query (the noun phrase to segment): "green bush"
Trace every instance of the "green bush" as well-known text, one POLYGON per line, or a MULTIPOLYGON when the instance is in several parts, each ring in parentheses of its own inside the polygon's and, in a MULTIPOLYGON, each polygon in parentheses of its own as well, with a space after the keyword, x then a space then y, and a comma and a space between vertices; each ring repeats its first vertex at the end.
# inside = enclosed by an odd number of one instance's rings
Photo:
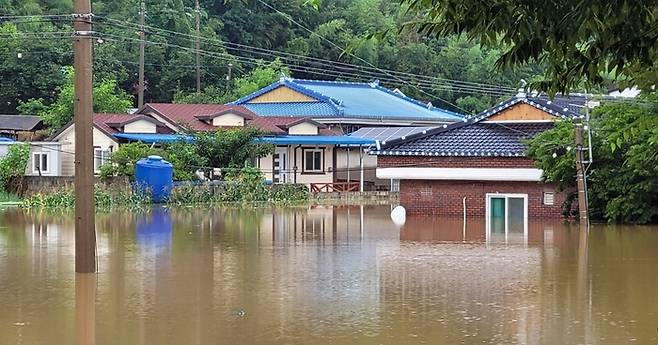
MULTIPOLYGON (((100 210, 120 209, 137 210, 142 210, 148 207, 151 202, 150 195, 130 190, 110 191, 105 190, 98 186, 95 186, 94 195, 96 207, 100 210)), ((39 209, 60 210, 73 209, 75 206, 75 198, 73 190, 63 190, 50 193, 36 194, 23 200, 23 207, 29 209, 39 209)))
POLYGON ((0 189, 5 192, 12 177, 24 176, 28 164, 30 152, 30 148, 29 144, 13 144, 9 146, 7 155, 4 158, 0 159, 0 189))

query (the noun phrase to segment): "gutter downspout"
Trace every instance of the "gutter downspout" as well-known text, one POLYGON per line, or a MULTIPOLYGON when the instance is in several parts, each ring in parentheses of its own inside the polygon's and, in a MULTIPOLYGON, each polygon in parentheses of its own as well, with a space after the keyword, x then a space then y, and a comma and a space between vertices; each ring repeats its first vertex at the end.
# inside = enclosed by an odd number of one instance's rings
POLYGON ((464 197, 463 200, 463 241, 467 240, 466 239, 466 234, 467 218, 466 199, 466 197, 464 197))

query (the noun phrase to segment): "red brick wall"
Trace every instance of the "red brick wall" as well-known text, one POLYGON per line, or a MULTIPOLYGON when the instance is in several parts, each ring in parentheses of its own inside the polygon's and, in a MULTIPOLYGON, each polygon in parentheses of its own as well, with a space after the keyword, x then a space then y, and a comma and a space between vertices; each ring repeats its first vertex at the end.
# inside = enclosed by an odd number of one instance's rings
POLYGON ((530 219, 537 218, 561 218, 561 208, 567 193, 555 193, 554 206, 543 205, 543 192, 555 192, 554 185, 534 182, 503 182, 481 181, 450 181, 428 180, 400 180, 400 202, 407 210, 408 214, 427 214, 447 216, 463 216, 463 198, 466 197, 467 217, 484 217, 486 213, 486 193, 516 193, 528 195, 528 215, 530 219))
POLYGON ((456 168, 536 168, 533 161, 526 157, 456 157, 442 156, 438 157, 428 156, 378 156, 378 167, 382 168, 393 167, 418 166, 427 167, 456 168))
MULTIPOLYGON (((408 214, 429 214, 447 216, 463 216, 463 198, 466 197, 468 217, 485 217, 486 193, 511 193, 528 194, 528 214, 530 219, 537 218, 561 218, 562 206, 567 193, 556 193, 554 185, 534 182, 458 181, 423 180, 400 180, 400 202, 407 210, 408 214), (554 205, 543 205, 543 192, 555 192, 554 205)), ((379 156, 378 161, 378 168, 411 166, 426 167, 457 168, 535 168, 533 161, 525 157, 443 157, 415 156, 379 156)))

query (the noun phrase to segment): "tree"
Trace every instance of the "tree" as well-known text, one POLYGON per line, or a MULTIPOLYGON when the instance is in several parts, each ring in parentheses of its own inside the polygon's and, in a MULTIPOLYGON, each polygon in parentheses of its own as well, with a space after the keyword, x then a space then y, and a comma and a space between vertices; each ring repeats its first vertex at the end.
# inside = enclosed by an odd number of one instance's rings
POLYGON ((260 158, 272 153, 273 149, 272 145, 257 142, 256 139, 263 134, 258 128, 247 127, 229 130, 220 130, 213 132, 204 132, 192 134, 193 138, 193 143, 199 156, 204 157, 207 161, 207 165, 214 168, 231 168, 240 170, 246 166, 253 159, 260 158))
POLYGON ((146 144, 138 142, 121 145, 118 150, 111 155, 109 161, 105 164, 101 166, 100 175, 104 178, 112 176, 123 176, 134 177, 135 167, 137 161, 150 155, 163 155, 162 150, 153 148, 146 144))
MULTIPOLYGON (((591 218, 616 222, 645 223, 658 221, 658 105, 619 104, 611 103, 595 109, 592 113, 591 118, 593 153, 594 162, 589 170, 588 187, 591 218)), ((574 132, 572 123, 562 121, 553 129, 538 135, 528 142, 528 154, 544 172, 543 179, 552 182, 556 182, 560 188, 570 190, 575 186, 576 176, 574 150, 565 150, 573 145, 574 132)))
MULTIPOLYGON (((64 70, 65 84, 57 89, 58 93, 56 100, 52 104, 46 105, 43 99, 31 99, 24 103, 20 102, 18 109, 21 114, 37 114, 42 117, 45 123, 51 126, 53 130, 63 127, 73 119, 74 109, 74 73, 73 68, 69 67, 64 70)), ((116 81, 111 79, 104 79, 94 87, 94 112, 101 113, 126 113, 132 106, 132 97, 125 92, 118 89, 116 81)))
POLYGON ((545 79, 535 84, 538 88, 552 92, 567 92, 582 85, 589 86, 603 83, 605 75, 609 75, 627 85, 638 85, 648 90, 658 81, 658 16, 658 4, 653 1, 606 1, 584 0, 531 1, 521 2, 501 0, 481 1, 448 0, 442 1, 403 0, 402 3, 415 17, 401 27, 432 37, 445 37, 455 35, 464 35, 490 48, 505 47, 506 51, 497 61, 497 67, 517 66, 533 62, 540 62, 546 66, 545 79))
POLYGON ((174 102, 187 104, 196 103, 209 103, 222 104, 227 103, 254 92, 278 80, 284 75, 289 75, 289 70, 282 64, 280 60, 275 60, 270 63, 261 62, 261 64, 246 75, 235 79, 232 87, 225 91, 211 85, 207 87, 199 93, 195 92, 185 92, 178 90, 174 97, 174 102))

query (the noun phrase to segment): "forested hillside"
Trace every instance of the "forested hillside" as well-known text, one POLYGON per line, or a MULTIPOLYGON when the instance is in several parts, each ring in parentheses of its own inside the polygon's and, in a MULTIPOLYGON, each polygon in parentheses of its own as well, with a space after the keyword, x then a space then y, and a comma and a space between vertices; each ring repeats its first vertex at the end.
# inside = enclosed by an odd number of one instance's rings
MULTIPOLYGON (((537 65, 514 71, 496 72, 494 62, 501 52, 494 50, 483 50, 477 45, 455 37, 444 39, 427 39, 408 33, 397 33, 397 24, 413 19, 405 16, 399 5, 391 0, 325 0, 318 4, 302 0, 262 0, 249 1, 201 0, 201 55, 203 95, 194 95, 196 84, 194 43, 195 13, 193 0, 146 0, 147 45, 146 50, 147 102, 193 101, 197 100, 223 102, 279 77, 281 69, 296 78, 363 81, 378 79, 387 87, 398 88, 406 94, 441 107, 470 113, 480 111, 499 99, 513 94, 521 79, 530 80, 541 73, 537 65), (388 31, 387 36, 372 35, 388 31), (347 54, 339 48, 348 48, 347 54)), ((53 103, 66 80, 67 67, 72 65, 70 14, 73 8, 70 0, 0 0, 0 73, 2 80, 0 91, 0 113, 17 113, 20 103, 42 98, 45 105, 53 103)), ((95 18, 95 78, 97 82, 115 80, 120 89, 135 95, 138 66, 139 0, 104 0, 93 2, 95 18)), ((23 106, 24 113, 35 108, 23 106)))

